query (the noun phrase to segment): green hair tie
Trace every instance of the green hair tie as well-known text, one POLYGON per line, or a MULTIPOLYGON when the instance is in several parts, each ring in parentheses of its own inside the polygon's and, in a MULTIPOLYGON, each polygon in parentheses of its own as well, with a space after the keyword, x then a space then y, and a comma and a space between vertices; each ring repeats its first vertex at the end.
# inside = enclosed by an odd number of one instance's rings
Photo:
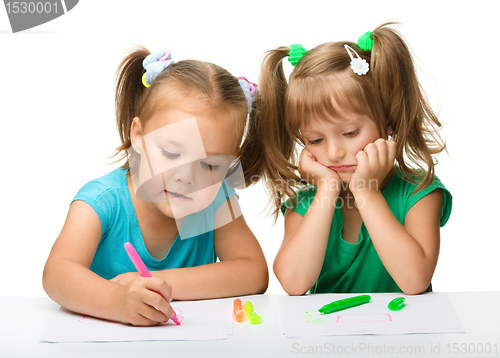
POLYGON ((307 51, 302 45, 298 44, 293 44, 290 46, 289 55, 289 62, 294 66, 302 59, 304 55, 307 51))
POLYGON ((373 47, 373 43, 372 32, 370 31, 368 31, 358 38, 357 44, 360 49, 366 51, 371 51, 373 47))

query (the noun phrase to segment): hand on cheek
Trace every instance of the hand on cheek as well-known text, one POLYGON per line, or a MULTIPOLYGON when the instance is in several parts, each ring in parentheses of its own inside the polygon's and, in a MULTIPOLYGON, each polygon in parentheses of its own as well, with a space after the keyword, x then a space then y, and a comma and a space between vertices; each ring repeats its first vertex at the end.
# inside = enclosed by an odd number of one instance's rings
POLYGON ((356 170, 353 174, 349 184, 349 187, 353 194, 354 194, 364 191, 376 191, 380 190, 383 181, 393 167, 396 153, 396 142, 387 140, 380 138, 373 143, 369 143, 364 149, 356 154, 357 166, 356 170))
POLYGON ((329 188, 336 191, 340 191, 341 186, 340 183, 340 178, 337 172, 332 169, 325 166, 317 161, 310 151, 304 148, 300 156, 298 170, 300 174, 302 179, 306 180, 308 183, 313 185, 317 188, 321 185, 325 185, 329 188))

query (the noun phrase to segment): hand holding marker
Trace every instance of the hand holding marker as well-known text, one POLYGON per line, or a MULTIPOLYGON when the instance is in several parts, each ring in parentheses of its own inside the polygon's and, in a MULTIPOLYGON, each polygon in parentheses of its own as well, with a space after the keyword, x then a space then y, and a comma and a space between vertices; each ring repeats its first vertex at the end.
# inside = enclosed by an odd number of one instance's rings
MULTIPOLYGON (((143 262, 137 252, 133 246, 130 242, 128 242, 124 244, 125 249, 131 260, 134 265, 142 277, 152 277, 152 276, 143 262)), ((179 323, 176 313, 174 311, 174 315, 171 319, 177 324, 175 325, 180 325, 180 321, 179 323)), ((161 295, 158 291, 156 293, 161 295)))

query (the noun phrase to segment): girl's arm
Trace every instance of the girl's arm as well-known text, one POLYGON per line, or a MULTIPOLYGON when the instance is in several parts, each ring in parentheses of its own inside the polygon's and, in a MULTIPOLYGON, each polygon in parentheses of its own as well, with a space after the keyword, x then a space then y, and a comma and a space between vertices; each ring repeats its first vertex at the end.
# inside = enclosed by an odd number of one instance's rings
POLYGON ((400 224, 390 209, 378 186, 365 185, 373 180, 381 184, 393 166, 396 149, 396 142, 379 139, 373 143, 368 144, 365 149, 356 155, 358 166, 350 182, 350 188, 355 198, 358 209, 371 238, 378 255, 388 272, 404 293, 409 294, 418 294, 423 292, 428 288, 436 266, 439 252, 440 238, 440 215, 443 202, 443 195, 442 190, 437 190, 427 195, 416 203, 408 212, 405 218, 404 226, 400 224))
POLYGON ((274 271, 284 290, 291 295, 303 295, 314 285, 318 278, 322 268, 325 255, 332 221, 338 194, 326 186, 319 184, 316 194, 304 217, 288 208, 285 215, 285 235, 281 246, 274 261, 274 271))
POLYGON ((304 217, 293 211, 287 210, 285 216, 285 235, 281 246, 274 261, 273 269, 285 292, 291 295, 301 295, 307 292, 316 282, 320 274, 324 259, 337 199, 340 193, 341 183, 337 173, 317 162, 310 152, 305 148, 301 153, 298 169, 303 179, 316 186, 317 190, 315 196, 304 217))
POLYGON ((440 243, 440 215, 443 202, 443 191, 439 189, 432 192, 421 199, 409 210, 405 218, 404 226, 395 218, 381 192, 366 192, 355 195, 356 201, 360 205, 359 210, 377 252, 387 271, 405 294, 418 294, 424 292, 430 284, 438 259, 440 243))
MULTIPOLYGON (((152 272, 153 276, 160 277, 170 284, 172 288, 172 298, 179 300, 189 300, 219 298, 264 293, 268 285, 268 270, 266 261, 259 243, 246 223, 245 218, 241 215, 228 223, 214 230, 214 243, 216 252, 220 262, 195 267, 172 269, 152 272)), ((233 206, 234 212, 239 212, 237 205, 237 200, 227 200, 228 204, 233 206)))
POLYGON ((152 325, 167 321, 174 313, 169 304, 171 292, 169 285, 157 278, 137 278, 125 285, 111 282, 93 273, 89 268, 94 256, 101 237, 101 224, 97 215, 90 205, 82 201, 74 201, 71 206, 64 226, 52 249, 45 266, 43 274, 43 286, 47 294, 56 302, 68 309, 80 313, 136 325, 152 325), (155 291, 160 292, 162 296, 158 295, 155 291))

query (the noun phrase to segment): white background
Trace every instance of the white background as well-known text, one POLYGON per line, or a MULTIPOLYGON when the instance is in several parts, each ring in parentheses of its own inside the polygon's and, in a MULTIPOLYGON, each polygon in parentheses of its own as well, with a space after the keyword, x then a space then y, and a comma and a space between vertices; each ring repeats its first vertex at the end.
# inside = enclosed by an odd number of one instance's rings
MULTIPOLYGON (((298 42, 308 49, 327 41, 356 40, 360 35, 388 20, 401 21, 400 29, 415 53, 421 70, 423 85, 444 126, 441 133, 448 143, 449 156, 441 154, 437 174, 453 195, 453 211, 449 222, 442 230, 441 254, 433 281, 434 291, 455 291, 500 290, 500 249, 498 229, 500 193, 497 189, 500 82, 500 50, 495 1, 285 1, 281 2, 261 1, 111 1, 83 0, 65 15, 41 26, 16 34, 11 33, 6 12, 0 7, 0 125, 2 146, 0 240, 0 296, 45 296, 41 283, 43 266, 53 243, 62 228, 71 199, 83 184, 109 172, 117 166, 106 159, 119 144, 114 115, 114 73, 129 45, 142 43, 151 50, 169 44, 176 60, 195 59, 213 62, 226 68, 233 74, 257 82, 264 51, 298 42)), ((269 293, 283 293, 272 271, 272 261, 279 247, 283 232, 283 218, 275 224, 264 215, 268 200, 261 186, 256 186, 240 192, 240 199, 247 222, 261 243, 270 267, 269 293)))

